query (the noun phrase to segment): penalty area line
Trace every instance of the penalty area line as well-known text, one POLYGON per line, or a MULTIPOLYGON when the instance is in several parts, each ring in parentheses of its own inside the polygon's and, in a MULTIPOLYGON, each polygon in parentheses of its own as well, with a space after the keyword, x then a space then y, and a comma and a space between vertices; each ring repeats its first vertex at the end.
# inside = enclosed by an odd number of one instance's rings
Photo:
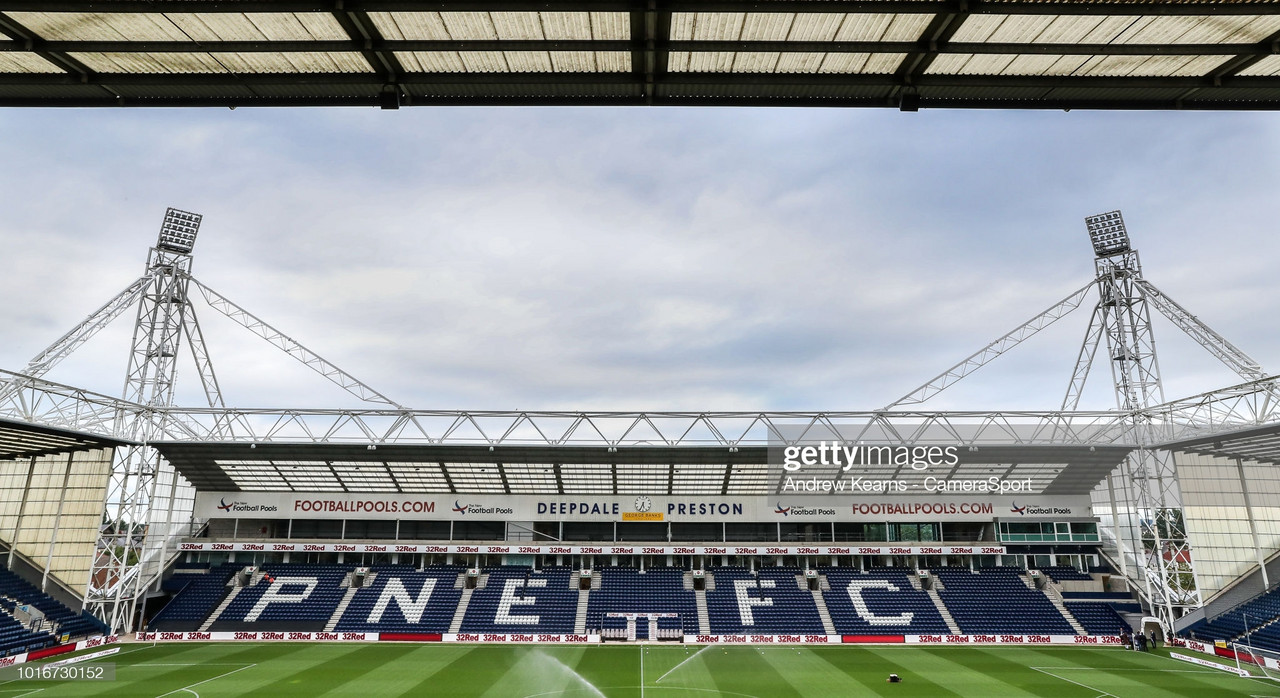
MULTIPOLYGON (((1040 667, 1029 667, 1032 669, 1063 681, 1065 681, 1092 691, 1099 691, 1097 698, 1104 696, 1109 696, 1112 698, 1120 698, 1115 695, 1092 686, 1057 675, 1040 667)), ((1078 667, 1085 670, 1088 667, 1078 667)), ((1057 666, 1053 668, 1059 669, 1057 666)))
POLYGON ((199 682, 193 683, 178 689, 160 695, 155 698, 163 698, 177 693, 184 692, 190 693, 198 698, 198 694, 191 689, 195 687, 233 674, 258 665, 254 663, 241 666, 240 668, 229 671, 199 682))

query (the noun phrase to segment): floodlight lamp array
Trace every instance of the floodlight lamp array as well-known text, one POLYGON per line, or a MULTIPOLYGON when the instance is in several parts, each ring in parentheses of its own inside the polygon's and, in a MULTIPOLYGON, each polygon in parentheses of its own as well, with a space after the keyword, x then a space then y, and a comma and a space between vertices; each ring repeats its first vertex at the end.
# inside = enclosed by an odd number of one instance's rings
POLYGON ((1130 251, 1130 242, 1120 210, 1109 212, 1086 217, 1085 222, 1097 257, 1107 257, 1130 251))
POLYGON ((157 243, 157 247, 166 250, 186 254, 192 251, 202 218, 200 214, 183 211, 171 207, 167 209, 157 243))

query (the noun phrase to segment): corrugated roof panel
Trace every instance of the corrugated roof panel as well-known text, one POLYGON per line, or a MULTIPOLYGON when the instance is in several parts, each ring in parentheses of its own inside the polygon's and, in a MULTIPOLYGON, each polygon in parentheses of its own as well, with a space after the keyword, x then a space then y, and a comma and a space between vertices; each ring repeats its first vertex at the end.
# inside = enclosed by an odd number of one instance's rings
POLYGON ((466 72, 467 68, 458 52, 394 52, 396 57, 408 72, 439 73, 466 72))
POLYGON ((209 54, 201 53, 182 54, 178 53, 99 53, 77 52, 69 55, 95 72, 111 74, 116 73, 136 74, 141 73, 168 73, 179 74, 226 73, 227 69, 209 54))
POLYGON ((735 57, 733 72, 744 73, 774 73, 780 54, 775 52, 738 52, 735 57))
POLYGON ((673 62, 669 60, 667 69, 671 72, 731 72, 735 56, 734 52, 709 52, 695 53, 673 52, 671 57, 676 57, 676 53, 682 53, 685 60, 673 62), (682 69, 674 66, 684 64, 682 69))
POLYGON ((825 58, 829 54, 819 53, 789 53, 782 55, 775 67, 775 72, 782 73, 815 73, 819 71, 825 58))
POLYGON ((446 40, 450 37, 439 12, 372 12, 368 14, 375 27, 384 38, 392 40, 446 40))
POLYGON ((819 71, 821 73, 881 74, 893 74, 907 54, 888 53, 882 54, 854 53, 845 53, 837 54, 833 53, 827 55, 819 71))
POLYGON ((0 73, 59 73, 64 71, 35 54, 14 52, 0 52, 0 73))
POLYGON ((1076 74, 1091 76, 1193 76, 1204 75, 1230 58, 1230 56, 1100 56, 1088 59, 1076 74))
POLYGON ((545 38, 539 15, 535 12, 496 12, 490 14, 490 19, 499 38, 509 40, 537 40, 545 38))
POLYGON ((503 52, 467 52, 458 54, 463 62, 466 72, 510 72, 506 59, 503 52))
POLYGON ((1128 31, 1133 31, 1136 24, 1143 24, 1148 20, 1135 16, 1091 17, 1070 15, 1062 16, 983 15, 975 15, 968 17, 952 38, 956 42, 1017 42, 1040 43, 1109 43, 1128 31))
POLYGON ((362 55, 354 52, 334 53, 309 52, 303 53, 222 53, 213 55, 232 72, 240 73, 373 73, 372 69, 362 55))
POLYGON ((1062 76, 1071 75, 1078 71, 1082 65, 1089 60, 1089 56, 1064 56, 1031 54, 1033 55, 1017 55, 1001 74, 1006 75, 1023 75, 1062 76))
POLYGON ((1240 75, 1259 76, 1269 76, 1280 75, 1280 56, 1273 55, 1265 58, 1256 64, 1239 72, 1240 75))
POLYGON ((719 40, 730 40, 735 41, 740 39, 743 25, 746 17, 745 13, 707 13, 673 13, 670 35, 673 40, 698 40, 702 41, 719 40))
POLYGON ((747 14, 744 20, 741 40, 764 41, 782 41, 790 38, 791 29, 795 18, 795 14, 771 13, 765 14, 757 13, 747 14))
POLYGON ((631 54, 624 52, 595 52, 598 69, 602 72, 629 72, 631 69, 631 54))
POLYGON ((593 52, 549 52, 551 68, 555 72, 596 72, 595 60, 593 52))
POLYGON ((789 39, 799 41, 828 41, 833 39, 848 16, 829 13, 804 13, 795 15, 789 39))
POLYGON ((586 13, 568 12, 545 12, 540 14, 542 30, 545 38, 556 40, 581 40, 593 38, 590 15, 586 13))
POLYGON ((630 17, 627 13, 619 12, 591 12, 590 14, 593 38, 601 40, 628 40, 630 36, 630 17))
MULTIPOLYGON (((975 75, 995 75, 1002 74, 1014 58, 1007 55, 995 55, 979 54, 972 57, 955 73, 975 75)), ((929 70, 928 73, 932 74, 933 70, 929 70)))
MULTIPOLYGON (((912 41, 919 40, 932 19, 933 15, 923 14, 900 14, 891 16, 891 20, 881 36, 876 38, 886 41, 912 41)), ((843 29, 837 36, 837 40, 854 40, 847 36, 843 29)), ((863 17, 874 17, 878 15, 853 15, 850 20, 859 19, 863 17)))
POLYGON ((128 40, 161 40, 182 41, 190 39, 161 13, 57 13, 35 12, 8 12, 7 16, 47 40, 100 40, 105 41, 128 40))
POLYGON ((511 72, 552 72, 552 64, 548 52, 542 51, 508 51, 504 53, 511 72))
POLYGON ((1055 18, 1051 16, 1017 15, 975 15, 967 18, 952 38, 955 42, 1033 42, 1053 23, 1055 18))
POLYGON ((1183 43, 1258 42, 1280 30, 1280 17, 1270 16, 1165 16, 1144 18, 1136 23, 1116 39, 1117 43, 1183 43))
POLYGON ((964 72, 965 67, 975 54, 941 54, 936 56, 926 70, 926 74, 956 74, 964 72))
POLYGON ((447 34, 446 38, 472 40, 498 39, 499 35, 490 18, 490 13, 480 12, 460 12, 456 13, 440 13, 447 34))

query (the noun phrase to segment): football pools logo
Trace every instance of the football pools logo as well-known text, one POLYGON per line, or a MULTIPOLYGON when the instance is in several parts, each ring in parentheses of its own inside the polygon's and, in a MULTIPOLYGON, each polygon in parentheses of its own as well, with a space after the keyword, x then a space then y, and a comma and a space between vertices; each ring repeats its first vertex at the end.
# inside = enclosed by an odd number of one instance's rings
POLYGON ((455 512, 463 515, 467 514, 470 505, 460 505, 459 500, 455 500, 455 505, 452 510, 455 512))
POLYGON ((1011 508, 1011 512, 1016 513, 1020 515, 1026 515, 1027 506, 1018 507, 1015 500, 1011 508))
POLYGON ((224 498, 220 498, 220 503, 217 508, 225 512, 229 512, 238 505, 244 504, 244 502, 234 501, 231 503, 227 503, 224 498))
POLYGON ((777 502, 775 512, 784 516, 788 516, 792 508, 790 507, 784 507, 779 503, 777 502))

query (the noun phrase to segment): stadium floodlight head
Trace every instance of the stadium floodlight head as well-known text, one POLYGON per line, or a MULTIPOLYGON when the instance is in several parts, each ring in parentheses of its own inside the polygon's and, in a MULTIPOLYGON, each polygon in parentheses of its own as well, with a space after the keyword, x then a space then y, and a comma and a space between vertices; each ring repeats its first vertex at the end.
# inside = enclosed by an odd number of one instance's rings
POLYGON ((183 211, 171 207, 167 209, 157 243, 157 247, 165 250, 184 254, 188 254, 192 251, 202 218, 200 214, 183 211))
POLYGON ((1130 243, 1120 210, 1109 212, 1086 217, 1085 222, 1097 257, 1102 258, 1130 251, 1130 243))

